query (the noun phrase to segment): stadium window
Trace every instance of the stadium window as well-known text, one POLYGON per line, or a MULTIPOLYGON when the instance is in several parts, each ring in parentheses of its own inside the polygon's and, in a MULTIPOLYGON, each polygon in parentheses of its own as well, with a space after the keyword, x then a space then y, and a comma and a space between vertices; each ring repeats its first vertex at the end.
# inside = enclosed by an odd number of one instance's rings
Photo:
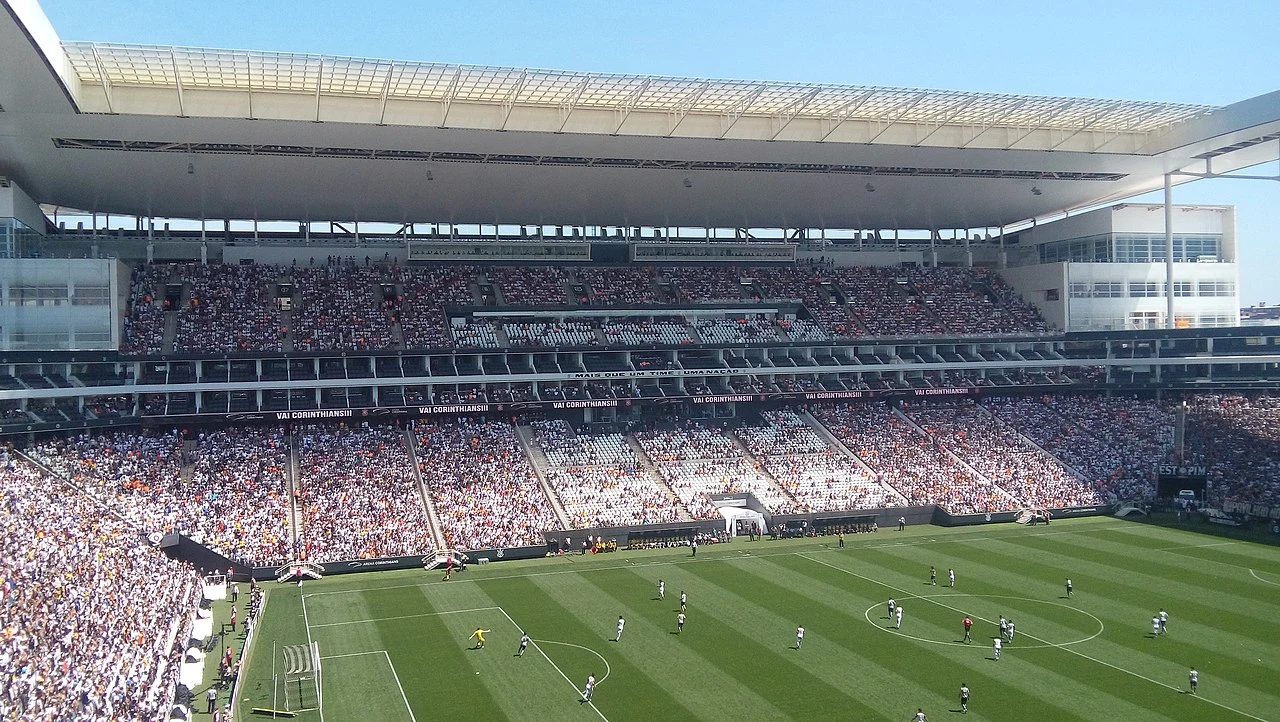
POLYGON ((1193 282, 1188 281, 1174 281, 1174 293, 1175 297, 1191 297, 1195 295, 1193 282))
POLYGON ((1090 284, 1085 282, 1071 282, 1069 288, 1070 297, 1075 298, 1088 298, 1092 296, 1091 291, 1090 284))
POLYGON ((1229 297, 1235 295, 1235 284, 1230 281, 1201 281, 1198 285, 1199 296, 1206 297, 1229 297))
POLYGON ((1153 282, 1131 282, 1129 285, 1129 297, 1133 298, 1150 297, 1158 297, 1160 294, 1160 284, 1153 282))
POLYGON ((1124 296, 1124 284, 1120 282, 1099 282, 1094 284, 1094 296, 1100 298, 1119 298, 1124 296))

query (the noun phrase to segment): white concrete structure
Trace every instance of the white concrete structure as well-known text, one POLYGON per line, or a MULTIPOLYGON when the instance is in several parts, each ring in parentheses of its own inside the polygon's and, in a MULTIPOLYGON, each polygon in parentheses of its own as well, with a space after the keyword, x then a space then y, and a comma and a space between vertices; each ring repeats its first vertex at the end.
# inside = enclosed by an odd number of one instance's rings
MULTIPOLYGON (((1050 321, 1070 331, 1134 329, 1166 327, 1167 309, 1164 205, 1156 204, 1119 204, 1024 231, 1009 239, 1008 267, 1002 274, 1029 300, 1036 304, 1050 321)), ((1173 211, 1173 243, 1174 327, 1234 326, 1239 324, 1239 303, 1235 208, 1227 206, 1174 206, 1173 211)))

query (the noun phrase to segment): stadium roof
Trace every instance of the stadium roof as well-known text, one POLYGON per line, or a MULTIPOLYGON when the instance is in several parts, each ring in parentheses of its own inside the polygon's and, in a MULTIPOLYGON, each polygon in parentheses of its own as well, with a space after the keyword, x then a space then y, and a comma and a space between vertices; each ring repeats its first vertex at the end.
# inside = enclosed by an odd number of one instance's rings
MULTIPOLYGON (((732 134, 731 122, 748 118, 914 125, 967 125, 989 129, 1057 130, 1075 134, 1085 131, 1148 134, 1214 111, 1210 106, 1136 101, 1049 97, 884 87, 690 78, 457 65, 306 54, 77 42, 62 46, 81 86, 80 102, 105 101, 108 112, 114 112, 110 89, 117 87, 161 89, 174 94, 202 89, 373 98, 383 101, 406 100, 438 104, 471 103, 500 106, 505 127, 516 108, 551 108, 563 111, 562 127, 571 124, 573 111, 596 109, 627 115, 612 132, 645 132, 627 127, 628 115, 655 112, 673 115, 676 122, 687 115, 718 115, 727 119, 724 135, 732 134)), ((993 133, 989 140, 972 139, 981 147, 1000 142, 993 133)), ((668 134, 676 135, 680 128, 668 127, 668 134)))
POLYGON ((1220 108, 1194 105, 796 83, 683 78, 468 66, 285 53, 62 42, 34 0, 0 0, 0 146, 0 171, 40 203, 107 213, 158 217, 629 225, 942 229, 993 227, 1126 198, 1161 186, 1166 172, 1222 173, 1280 157, 1280 91, 1220 108))

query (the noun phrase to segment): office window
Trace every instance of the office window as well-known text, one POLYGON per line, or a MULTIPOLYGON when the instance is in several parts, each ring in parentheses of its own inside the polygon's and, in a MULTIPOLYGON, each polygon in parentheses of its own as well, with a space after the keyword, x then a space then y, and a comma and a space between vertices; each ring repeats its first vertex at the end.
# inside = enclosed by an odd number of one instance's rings
POLYGON ((1146 297, 1156 297, 1160 296, 1161 284, 1153 282, 1131 282, 1129 285, 1129 297, 1135 298, 1146 297))

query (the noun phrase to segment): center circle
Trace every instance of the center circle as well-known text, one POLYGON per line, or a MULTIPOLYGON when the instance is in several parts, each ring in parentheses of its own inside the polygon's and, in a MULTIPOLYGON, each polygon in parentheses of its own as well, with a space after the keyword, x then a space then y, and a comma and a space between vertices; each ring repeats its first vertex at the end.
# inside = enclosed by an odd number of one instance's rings
MULTIPOLYGON (((1080 644, 1094 639, 1103 633, 1105 626, 1101 619, 1086 611, 1058 602, 1016 596, 956 593, 949 594, 919 595, 904 597, 903 601, 918 599, 928 601, 945 598, 956 597, 987 599, 1001 599, 1028 602, 1059 607, 1084 615, 1096 622, 1098 629, 1090 635, 1076 639, 1063 642, 1042 642, 1030 644, 1018 644, 1017 649, 1028 649, 1062 647, 1080 644)), ((932 644, 967 647, 972 646, 961 641, 950 641, 933 639, 907 634, 890 626, 886 627, 872 620, 871 611, 884 607, 884 603, 877 603, 868 607, 864 612, 867 622, 877 629, 909 639, 932 644)), ((963 615, 963 611, 941 602, 932 602, 947 609, 953 609, 963 615)), ((974 615, 974 621, 994 623, 990 621, 974 615)), ((1024 637, 1033 638, 1029 634, 1023 633, 1024 637)))

